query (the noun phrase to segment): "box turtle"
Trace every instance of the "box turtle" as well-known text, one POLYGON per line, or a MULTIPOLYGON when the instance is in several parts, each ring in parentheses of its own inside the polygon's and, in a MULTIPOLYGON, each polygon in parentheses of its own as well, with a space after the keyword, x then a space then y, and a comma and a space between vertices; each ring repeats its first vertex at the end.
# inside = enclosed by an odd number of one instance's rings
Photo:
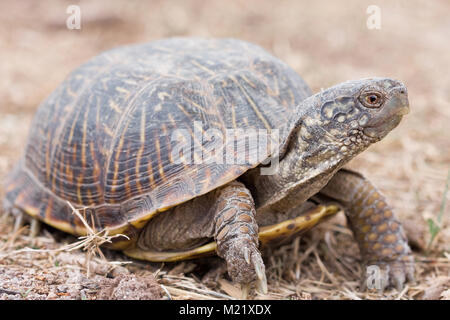
POLYGON ((258 46, 234 39, 171 38, 143 44, 120 47, 100 54, 75 70, 39 107, 33 122, 23 157, 6 179, 4 207, 6 212, 15 213, 19 226, 24 216, 76 235, 85 235, 88 231, 70 206, 76 207, 95 230, 107 230, 110 235, 121 234, 128 237, 116 237, 110 246, 134 258, 152 261, 175 261, 216 253, 226 261, 229 276, 247 290, 253 282, 263 292, 267 291, 265 268, 260 251, 260 246, 292 238, 342 209, 347 217, 366 266, 377 265, 383 272, 383 286, 394 285, 401 289, 405 281, 413 279, 413 260, 403 229, 383 195, 362 175, 343 167, 346 163, 370 145, 386 136, 409 110, 407 90, 401 82, 387 78, 370 78, 344 82, 313 95, 307 85, 293 69, 258 46))

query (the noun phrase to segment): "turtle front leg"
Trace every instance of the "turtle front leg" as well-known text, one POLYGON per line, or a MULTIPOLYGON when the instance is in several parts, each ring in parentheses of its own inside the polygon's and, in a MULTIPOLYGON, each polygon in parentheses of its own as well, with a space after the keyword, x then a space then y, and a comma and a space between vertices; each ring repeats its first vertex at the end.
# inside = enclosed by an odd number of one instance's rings
POLYGON ((401 224, 394 215, 392 208, 388 206, 385 198, 371 183, 360 174, 341 168, 320 192, 320 193, 339 201, 344 207, 349 224, 358 243, 365 266, 364 270, 368 273, 363 276, 363 288, 370 283, 371 277, 375 276, 378 270, 380 291, 390 284, 396 286, 400 291, 406 280, 414 281, 414 260, 401 224), (376 268, 368 269, 371 265, 376 268))
POLYGON ((233 280, 243 285, 244 292, 248 290, 250 283, 256 280, 258 290, 267 293, 267 282, 265 274, 265 267, 258 248, 258 226, 255 217, 255 208, 253 199, 250 192, 242 183, 236 182, 232 182, 223 188, 218 190, 214 219, 215 225, 215 238, 217 245, 217 251, 218 255, 226 260, 228 272, 233 280))

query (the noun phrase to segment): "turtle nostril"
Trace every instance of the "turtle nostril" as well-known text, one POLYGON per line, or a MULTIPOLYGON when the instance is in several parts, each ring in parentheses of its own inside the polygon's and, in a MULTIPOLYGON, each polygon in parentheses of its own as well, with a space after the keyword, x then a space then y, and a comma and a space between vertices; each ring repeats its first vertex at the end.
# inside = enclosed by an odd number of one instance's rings
POLYGON ((407 89, 403 86, 401 86, 398 91, 400 94, 407 94, 407 89))

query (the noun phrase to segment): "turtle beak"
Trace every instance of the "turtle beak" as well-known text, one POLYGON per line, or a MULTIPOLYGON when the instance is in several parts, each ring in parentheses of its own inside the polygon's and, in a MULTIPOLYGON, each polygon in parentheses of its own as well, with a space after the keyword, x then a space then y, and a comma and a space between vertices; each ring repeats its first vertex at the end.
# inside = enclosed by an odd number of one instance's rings
POLYGON ((398 125, 404 115, 408 114, 410 110, 409 105, 408 97, 406 88, 403 84, 399 83, 399 85, 391 89, 388 94, 389 98, 385 103, 381 109, 379 115, 374 119, 373 123, 369 123, 368 127, 364 129, 364 133, 372 137, 380 139, 383 137, 398 125))
POLYGON ((410 110, 408 96, 406 87, 404 85, 400 85, 398 86, 393 88, 390 93, 392 97, 390 100, 390 104, 394 106, 392 109, 394 110, 396 115, 402 116, 408 114, 410 110))

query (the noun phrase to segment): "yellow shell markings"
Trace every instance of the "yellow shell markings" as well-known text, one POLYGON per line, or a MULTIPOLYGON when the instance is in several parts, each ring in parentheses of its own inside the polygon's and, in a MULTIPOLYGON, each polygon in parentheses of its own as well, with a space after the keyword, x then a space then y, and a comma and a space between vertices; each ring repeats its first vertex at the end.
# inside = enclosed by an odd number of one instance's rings
MULTIPOLYGON (((145 226, 146 223, 157 214, 168 210, 183 203, 187 202, 191 200, 197 196, 190 196, 192 197, 187 197, 184 201, 165 206, 162 203, 162 207, 156 209, 150 212, 142 213, 139 217, 135 217, 132 221, 128 221, 111 229, 111 235, 119 233, 124 230, 126 230, 129 224, 139 229, 145 226)), ((238 176, 247 170, 248 168, 244 166, 236 168, 234 172, 230 171, 225 172, 218 180, 223 181, 220 185, 225 185, 236 179, 236 176, 238 176)), ((208 190, 212 190, 218 187, 214 184, 210 184, 208 190)))
MULTIPOLYGON (((142 108, 140 126, 140 144, 141 144, 137 154, 135 170, 136 175, 139 176, 140 174, 140 166, 143 150, 144 152, 145 139, 146 119, 146 112, 145 108, 142 108)), ((136 181, 136 186, 139 191, 139 193, 142 193, 142 187, 141 183, 138 178, 136 181)))
MULTIPOLYGON (((125 188, 125 192, 128 198, 132 197, 131 196, 131 190, 130 183, 130 179, 128 174, 126 174, 124 180, 125 188)), ((127 152, 128 154, 128 151, 127 152)))
POLYGON ((245 75, 246 74, 242 74, 241 76, 244 81, 251 86, 251 87, 256 88, 256 85, 248 79, 245 75))
POLYGON ((158 166, 158 170, 160 177, 160 181, 165 181, 167 180, 165 175, 164 170, 162 166, 161 151, 159 138, 158 136, 155 140, 155 149, 157 154, 158 166))
MULTIPOLYGON (((194 141, 196 141, 198 147, 201 153, 200 157, 200 161, 202 161, 203 156, 207 153, 203 146, 203 145, 202 141, 198 141, 196 137, 196 135, 194 135, 194 141)), ((201 132, 201 137, 203 137, 207 136, 206 133, 203 128, 202 125, 197 122, 195 122, 194 125, 194 127, 198 130, 201 132)))
POLYGON ((217 75, 216 74, 215 72, 209 69, 203 65, 198 62, 194 60, 192 60, 191 63, 202 70, 212 75, 213 76, 217 75))
POLYGON ((235 106, 232 102, 230 105, 232 116, 232 124, 233 128, 237 128, 236 117, 235 106))
MULTIPOLYGON (((119 169, 119 165, 118 158, 120 157, 120 153, 123 147, 124 141, 124 135, 128 127, 129 123, 128 120, 125 124, 125 129, 124 127, 123 133, 120 138, 119 143, 117 147, 115 160, 114 164, 114 168, 113 181, 117 181, 118 173, 119 169)), ((114 183, 111 187, 111 192, 114 193, 117 186, 114 183)))
POLYGON ((76 178, 77 184, 76 182, 77 196, 78 203, 83 203, 83 198, 81 193, 81 189, 82 183, 84 178, 83 175, 81 175, 76 178))
POLYGON ((119 114, 122 114, 122 110, 120 108, 115 102, 114 100, 110 99, 108 104, 110 108, 119 114))
MULTIPOLYGON (((229 106, 231 110, 232 121, 231 125, 235 128, 237 127, 236 123, 235 106, 227 97, 225 93, 226 87, 228 86, 228 82, 225 80, 223 80, 219 83, 221 84, 219 88, 221 91, 221 99, 213 105, 218 106, 223 103, 229 105, 229 106)), ((222 120, 220 116, 219 118, 222 123, 223 123, 223 118, 222 120)), ((224 129, 226 126, 224 123, 223 126, 224 129)))
MULTIPOLYGON (((53 141, 57 144, 53 146, 54 150, 60 147, 62 140, 63 142, 62 136, 65 132, 64 128, 66 128, 68 123, 71 118, 73 107, 78 103, 82 93, 88 88, 91 83, 100 78, 104 75, 105 71, 109 70, 112 65, 116 62, 114 59, 109 59, 109 63, 104 67, 99 69, 96 67, 92 68, 96 71, 96 76, 90 78, 86 78, 79 74, 75 75, 75 79, 85 79, 84 84, 78 90, 75 95, 72 95, 73 92, 68 84, 65 88, 65 92, 66 92, 75 99, 70 102, 64 107, 64 111, 61 115, 60 124, 57 129, 54 133, 54 137, 53 141)), ((81 108, 76 108, 77 110, 71 126, 69 135, 68 144, 70 145, 73 138, 74 130, 75 125, 78 119, 81 108)), ((51 190, 55 193, 55 189, 56 175, 57 167, 55 165, 51 183, 51 190)), ((75 149, 73 153, 74 158, 76 155, 76 143, 74 146, 75 149)), ((55 106, 60 106, 59 98, 55 106)), ((53 153, 51 156, 50 163, 53 161, 53 153)), ((58 115, 55 111, 55 117, 58 115)), ((56 118, 53 118, 54 122, 56 118)))
MULTIPOLYGON (((186 128, 190 133, 191 137, 192 137, 194 142, 196 146, 200 146, 202 149, 202 142, 198 140, 196 136, 192 130, 188 125, 186 128)), ((195 163, 200 163, 202 158, 201 153, 199 156, 197 152, 197 150, 200 148, 194 148, 193 152, 194 162, 195 163)), ((191 116, 185 109, 181 104, 177 104, 177 106, 187 117, 191 118, 191 116)), ((169 113, 169 118, 171 121, 172 123, 173 119, 169 113)), ((176 127, 175 125, 174 129, 176 127)))
POLYGON ((156 188, 153 169, 152 162, 152 161, 148 161, 147 164, 147 175, 148 175, 151 188, 154 189, 156 188))
MULTIPOLYGON (((151 213, 146 213, 141 215, 142 219, 136 219, 132 221, 128 221, 128 223, 137 228, 140 229, 144 227, 146 223, 158 213, 166 211, 179 204, 164 206, 157 209, 151 213)), ((162 165, 160 150, 160 142, 157 138, 155 141, 155 149, 157 153, 158 161, 158 169, 162 181, 166 180, 165 174, 162 165)), ((203 151, 203 147, 200 141, 198 141, 193 133, 191 128, 187 127, 190 133, 194 140, 200 147, 203 151)), ((190 117, 190 115, 184 108, 181 104, 176 104, 180 109, 186 116, 190 117)), ((194 157, 195 161, 200 161, 199 156, 194 149, 194 157)), ((119 229, 126 229, 126 226, 121 226, 123 227, 114 228, 114 233, 117 233, 119 229)), ((206 112, 203 108, 192 101, 188 101, 195 105, 198 109, 202 109, 206 112)), ((176 123, 170 113, 168 116, 171 123, 176 123)), ((148 163, 149 168, 149 172, 152 173, 151 160, 148 163)), ((150 174, 151 184, 154 184, 153 176, 154 175, 150 174)), ((202 127, 197 127, 197 129, 202 131, 203 135, 205 133, 202 127)), ((159 98, 169 97, 171 96, 167 94, 165 94, 159 98)), ((145 131, 141 131, 141 137, 145 137, 144 132, 145 131)), ((165 124, 162 129, 163 131, 167 131, 165 124)), ((203 189, 205 193, 208 191, 205 186, 203 189)), ((172 203, 175 201, 170 201, 167 203, 172 203)), ((231 177, 230 181, 233 179, 231 177)), ((191 199, 187 199, 187 201, 191 199)))
POLYGON ((177 107, 188 117, 191 118, 191 116, 184 108, 180 103, 177 103, 177 107))
POLYGON ((275 89, 273 90, 267 83, 267 93, 272 96, 278 96, 279 94, 279 88, 278 79, 279 78, 275 77, 273 78, 275 83, 274 86, 275 89))
POLYGON ((203 184, 202 191, 200 192, 204 193, 208 192, 208 183, 211 179, 211 170, 212 169, 208 168, 206 169, 205 170, 205 178, 200 182, 203 184))
POLYGON ((87 125, 87 120, 88 112, 85 112, 84 118, 83 121, 82 140, 81 148, 82 148, 81 152, 81 156, 82 168, 84 169, 86 166, 86 143, 87 125))
POLYGON ((47 140, 45 157, 45 161, 46 167, 45 171, 46 171, 47 180, 50 180, 50 176, 51 172, 50 167, 51 167, 50 160, 50 141, 51 135, 49 130, 47 133, 47 140))
MULTIPOLYGON (((76 114, 73 120, 72 124, 70 128, 69 135, 67 143, 69 145, 71 145, 73 138, 76 123, 77 123, 81 108, 77 108, 76 114)), ((58 170, 57 166, 53 166, 51 190, 54 192, 56 191, 56 179, 58 170)), ((74 151, 72 157, 74 158, 72 159, 75 163, 75 159, 77 152, 77 145, 75 144, 72 146, 74 147, 74 151)), ((64 164, 64 160, 62 157, 61 161, 61 165, 66 164, 64 164)), ((81 197, 77 196, 79 200, 79 198, 81 197)), ((61 156, 63 157, 64 155, 61 156)))
POLYGON ((251 98, 246 91, 235 77, 231 76, 232 81, 236 84, 244 95, 246 99, 259 119, 261 120, 266 128, 266 129, 270 131, 272 129, 266 118, 264 117, 258 108, 255 103, 251 98))
POLYGON ((125 100, 128 100, 130 96, 131 92, 125 88, 121 87, 117 87, 115 88, 116 90, 117 91, 125 94, 125 100))
POLYGON ((198 109, 205 114, 206 114, 209 112, 206 110, 201 106, 191 99, 190 99, 187 97, 182 97, 187 101, 193 106, 198 109))
MULTIPOLYGON (((218 98, 215 95, 213 98, 212 104, 214 108, 212 109, 217 110, 218 110, 218 106, 224 103, 224 99, 222 96, 218 98)), ((225 131, 226 125, 223 118, 222 117, 218 117, 217 120, 220 122, 213 123, 217 129, 222 129, 220 130, 225 131)))
POLYGON ((103 125, 103 129, 106 134, 110 137, 112 138, 114 135, 114 133, 112 129, 107 126, 108 125, 104 123, 103 125))
MULTIPOLYGON (((173 117, 171 113, 170 112, 167 116, 171 125, 173 128, 177 128, 177 124, 173 117)), ((187 164, 187 162, 184 156, 184 154, 180 155, 179 156, 185 170, 187 167, 186 162, 187 164)), ((181 105, 181 110, 185 110, 182 107, 181 105)), ((183 143, 185 143, 185 140, 183 140, 183 143)), ((152 175, 150 178, 153 179, 152 175)), ((192 135, 192 132, 191 133, 192 135)), ((173 164, 173 161, 172 162, 173 164)))
MULTIPOLYGON (((95 151, 95 147, 93 142, 91 140, 90 145, 90 153, 92 157, 94 165, 93 174, 96 179, 99 180, 101 176, 101 171, 98 159, 97 158, 95 151)), ((97 184, 97 192, 100 194, 98 195, 103 195, 103 192, 100 184, 97 184)))
MULTIPOLYGON (((258 235, 260 245, 264 246, 269 244, 272 240, 290 236, 302 231, 306 231, 310 229, 326 218, 335 214, 340 210, 338 206, 332 205, 325 206, 320 205, 296 218, 287 220, 280 223, 260 228, 258 235)), ((133 258, 156 262, 172 262, 206 256, 215 254, 217 245, 214 241, 187 251, 162 252, 142 250, 135 247, 124 250, 125 254, 133 258)))
MULTIPOLYGON (((150 86, 153 85, 153 81, 149 81, 151 82, 146 83, 138 90, 133 98, 129 99, 130 95, 130 91, 122 87, 115 87, 115 90, 121 93, 125 93, 125 100, 128 102, 124 109, 123 113, 113 132, 112 137, 117 137, 123 124, 124 127, 121 134, 118 146, 116 151, 116 155, 114 163, 114 168, 113 181, 117 181, 117 179, 119 168, 118 158, 119 158, 121 150, 123 147, 125 136, 124 136, 126 132, 129 125, 130 120, 128 116, 132 111, 134 102, 135 102, 143 91, 150 86)), ((106 168, 106 172, 110 171, 109 170, 109 166, 111 162, 111 158, 114 150, 115 145, 113 142, 109 148, 107 160, 108 167, 106 168)), ((111 187, 111 192, 114 193, 116 186, 114 183, 111 187)), ((111 203, 115 203, 115 200, 111 199, 111 203)))
POLYGON ((163 134, 166 138, 166 145, 167 149, 168 159, 171 164, 174 164, 175 162, 172 156, 172 148, 170 143, 171 143, 169 132, 169 131, 166 124, 164 123, 162 124, 161 125, 161 130, 163 134))

